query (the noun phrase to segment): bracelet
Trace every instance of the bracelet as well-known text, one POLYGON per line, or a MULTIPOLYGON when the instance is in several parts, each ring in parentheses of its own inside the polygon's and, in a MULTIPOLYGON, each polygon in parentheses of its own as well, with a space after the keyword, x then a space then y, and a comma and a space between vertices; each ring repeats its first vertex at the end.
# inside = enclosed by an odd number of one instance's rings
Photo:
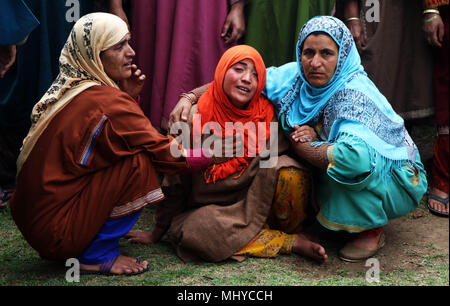
MULTIPOLYGON (((183 97, 190 101, 191 105, 195 105, 197 102, 197 101, 193 99, 193 98, 189 95, 194 93, 183 93, 178 97, 182 98, 183 97)), ((195 94, 194 95, 195 97, 195 94)))
POLYGON ((439 17, 438 15, 434 15, 434 16, 428 19, 424 20, 424 23, 428 23, 435 19, 439 17))
POLYGON ((360 18, 356 17, 351 17, 347 19, 346 18, 345 23, 351 21, 356 20, 360 20, 360 18))
POLYGON ((438 15, 440 14, 439 10, 435 9, 426 9, 428 10, 424 10, 423 13, 424 15, 430 13, 438 14, 438 15))

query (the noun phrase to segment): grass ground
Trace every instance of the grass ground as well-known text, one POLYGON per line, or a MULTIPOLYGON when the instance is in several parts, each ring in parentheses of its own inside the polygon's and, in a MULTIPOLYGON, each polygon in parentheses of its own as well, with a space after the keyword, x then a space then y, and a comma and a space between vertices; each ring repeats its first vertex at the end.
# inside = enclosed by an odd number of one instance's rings
MULTIPOLYGON (((449 226, 448 219, 436 217, 430 214, 426 208, 424 199, 417 209, 406 216, 392 221, 386 227, 387 244, 376 256, 380 267, 379 282, 369 282, 365 275, 374 276, 371 272, 371 266, 366 267, 364 263, 344 263, 335 256, 344 238, 340 233, 324 233, 321 238, 329 256, 328 262, 323 265, 318 265, 309 260, 295 255, 278 257, 274 259, 249 258, 241 263, 230 260, 219 263, 183 263, 176 256, 168 240, 149 246, 131 244, 124 240, 120 242, 121 251, 126 255, 142 257, 150 262, 150 271, 134 277, 120 276, 109 277, 101 276, 81 276, 80 282, 66 282, 66 273, 68 269, 64 264, 45 261, 26 243, 14 223, 8 210, 0 213, 0 286, 199 286, 390 286, 449 286, 449 226)), ((434 134, 434 128, 431 121, 423 121, 411 128, 413 138, 419 146, 426 166, 430 157, 434 134)), ((135 227, 139 229, 151 229, 154 209, 146 208, 135 227)))

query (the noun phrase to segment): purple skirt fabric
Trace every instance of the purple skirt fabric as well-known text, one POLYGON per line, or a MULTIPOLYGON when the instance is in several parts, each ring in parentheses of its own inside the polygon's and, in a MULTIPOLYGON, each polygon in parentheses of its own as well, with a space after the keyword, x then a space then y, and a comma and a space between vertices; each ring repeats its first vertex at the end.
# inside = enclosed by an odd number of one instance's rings
POLYGON ((132 29, 133 43, 136 53, 136 63, 147 77, 147 81, 141 94, 141 106, 144 112, 150 119, 153 125, 165 129, 169 115, 178 100, 180 93, 189 91, 194 88, 213 81, 215 68, 221 56, 227 48, 220 37, 222 27, 227 16, 228 8, 226 0, 166 0, 162 1, 154 0, 135 0, 133 4, 133 25, 132 29))

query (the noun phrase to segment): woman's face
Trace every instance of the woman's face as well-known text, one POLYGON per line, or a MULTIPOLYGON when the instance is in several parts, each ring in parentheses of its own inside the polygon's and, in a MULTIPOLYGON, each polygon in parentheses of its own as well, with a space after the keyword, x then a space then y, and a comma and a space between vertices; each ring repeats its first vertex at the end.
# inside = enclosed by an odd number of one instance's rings
POLYGON ((339 54, 338 46, 331 37, 325 34, 317 34, 319 35, 310 34, 303 43, 303 48, 301 56, 301 60, 304 73, 307 80, 312 86, 321 87, 327 84, 333 76, 338 62, 339 54))
POLYGON ((132 60, 135 55, 134 51, 129 44, 131 36, 130 34, 127 34, 120 42, 106 50, 101 53, 100 56, 105 72, 112 80, 116 81, 120 81, 126 79, 130 77, 132 73, 132 60))
POLYGON ((225 75, 223 85, 223 89, 225 93, 228 97, 231 103, 236 107, 241 109, 245 108, 246 104, 250 102, 254 96, 256 92, 258 84, 258 75, 255 68, 253 61, 249 59, 245 59, 233 65, 228 69, 225 75))

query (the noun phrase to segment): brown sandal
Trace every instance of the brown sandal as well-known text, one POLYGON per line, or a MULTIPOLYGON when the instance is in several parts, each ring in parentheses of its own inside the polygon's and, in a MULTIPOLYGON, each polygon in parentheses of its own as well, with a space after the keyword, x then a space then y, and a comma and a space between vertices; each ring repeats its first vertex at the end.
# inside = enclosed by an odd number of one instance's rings
POLYGON ((373 250, 368 250, 360 248, 357 247, 350 244, 350 243, 343 247, 339 252, 339 258, 344 261, 349 262, 359 262, 365 260, 374 256, 385 244, 385 237, 384 233, 382 233, 378 242, 377 248, 373 250))

